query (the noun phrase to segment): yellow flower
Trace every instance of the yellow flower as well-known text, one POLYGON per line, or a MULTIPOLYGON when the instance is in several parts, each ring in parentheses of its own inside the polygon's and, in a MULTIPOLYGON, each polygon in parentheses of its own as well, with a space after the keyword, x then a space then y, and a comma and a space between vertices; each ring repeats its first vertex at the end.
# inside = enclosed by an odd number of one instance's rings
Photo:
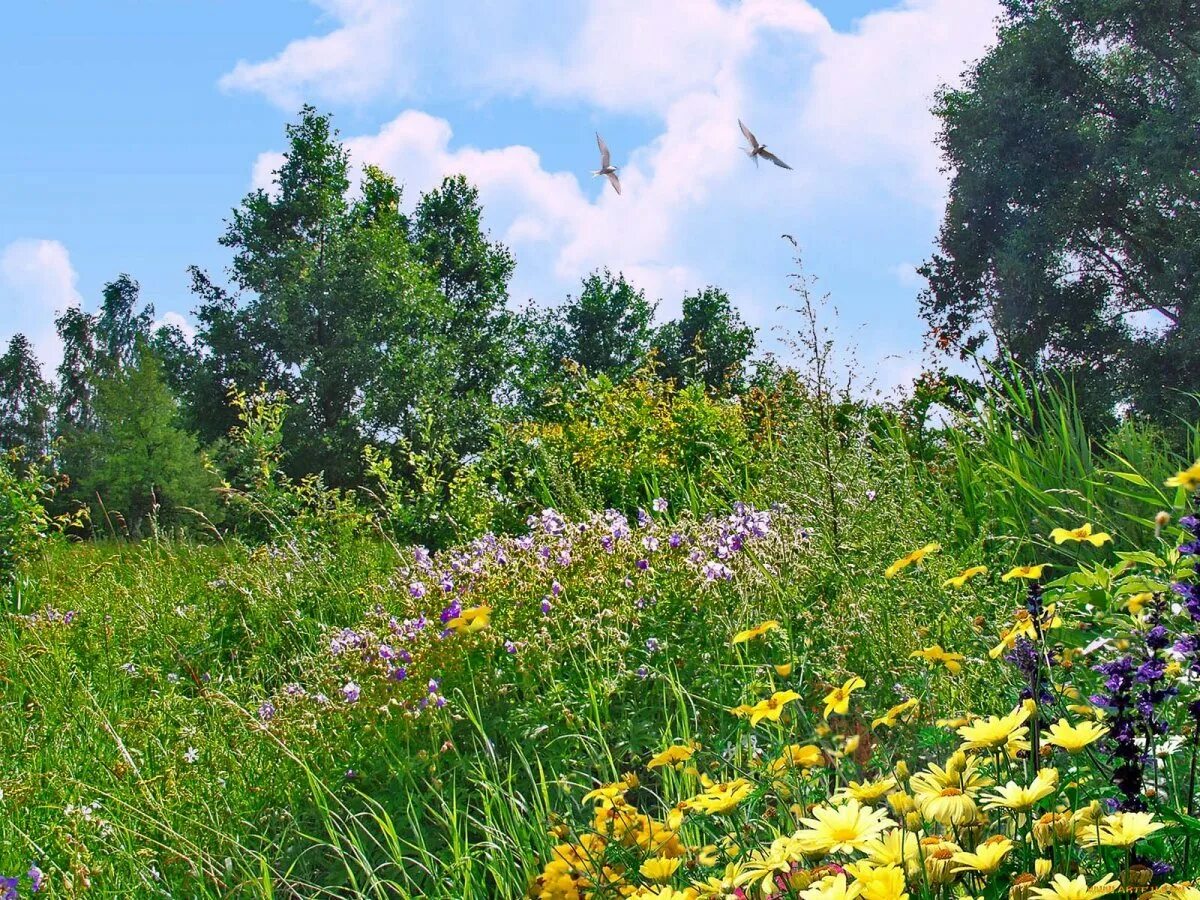
POLYGON ((1154 596, 1152 592, 1141 592, 1131 596, 1124 602, 1131 615, 1136 616, 1140 614, 1148 603, 1152 601, 1154 596))
POLYGON ((808 745, 792 744, 785 747, 780 757, 772 761, 768 769, 774 774, 779 774, 790 768, 810 768, 823 765, 825 761, 824 753, 815 745, 808 745))
POLYGON ((652 881, 661 883, 670 880, 681 864, 681 860, 677 858, 650 857, 641 864, 639 871, 644 877, 652 881))
POLYGON ((848 786, 842 790, 836 795, 837 799, 843 799, 852 798, 866 804, 872 804, 883 798, 896 787, 896 779, 889 776, 869 782, 849 781, 848 786))
POLYGON ((1065 718, 1060 718, 1057 722, 1050 726, 1046 743, 1052 745, 1060 747, 1070 753, 1077 753, 1100 738, 1107 734, 1109 729, 1092 722, 1085 722, 1072 726, 1065 718))
POLYGON ((479 631, 487 627, 490 623, 491 607, 486 605, 482 605, 464 610, 460 616, 450 619, 447 625, 459 633, 471 633, 479 631))
POLYGON ((751 706, 740 706, 734 710, 735 714, 748 715, 752 726, 757 726, 763 719, 778 722, 786 705, 799 699, 800 695, 794 691, 788 690, 773 693, 771 697, 763 700, 751 706))
POLYGON ((1048 887, 1032 889, 1032 897, 1036 900, 1091 900, 1117 890, 1119 885, 1112 880, 1113 875, 1105 875, 1101 880, 1090 886, 1086 882, 1085 876, 1081 875, 1072 880, 1061 874, 1056 874, 1048 887))
MULTIPOLYGON (((1007 650, 1014 646, 1017 640, 1023 636, 1034 642, 1038 636, 1038 623, 1025 609, 1021 609, 1014 615, 1014 625, 1002 632, 1000 643, 989 651, 990 658, 997 659, 1007 650)), ((1043 632, 1062 627, 1062 620, 1056 613, 1055 603, 1047 605, 1041 620, 1040 625, 1043 632)))
POLYGON ((925 771, 914 774, 910 780, 910 788, 917 797, 919 804, 922 800, 922 795, 935 795, 947 788, 956 788, 966 792, 974 792, 993 783, 982 772, 978 760, 959 750, 950 756, 944 769, 932 762, 925 771))
POLYGON ((790 676, 793 670, 793 664, 789 662, 784 664, 778 664, 773 667, 779 677, 784 678, 790 676))
POLYGON ((961 663, 965 658, 962 654, 946 652, 940 645, 936 644, 926 648, 910 653, 910 658, 920 658, 933 665, 942 664, 952 674, 958 674, 962 668, 961 663))
POLYGON ((990 716, 959 728, 957 732, 964 740, 963 749, 995 749, 1007 744, 1011 736, 1018 734, 1022 736, 1028 731, 1022 727, 1031 714, 1031 710, 1022 705, 1003 717, 990 716))
POLYGON ((1104 532, 1093 533, 1093 526, 1088 522, 1074 529, 1054 528, 1049 536, 1059 545, 1067 541, 1076 542, 1086 542, 1098 547, 1107 542, 1112 542, 1112 536, 1104 532))
POLYGON ((1083 837, 1083 842, 1090 845, 1112 846, 1127 849, 1139 840, 1165 827, 1163 823, 1153 821, 1153 814, 1143 812, 1120 812, 1106 816, 1101 823, 1097 832, 1093 831, 1083 837))
POLYGON ((637 787, 640 782, 635 773, 625 773, 619 781, 599 786, 583 796, 582 801, 585 803, 591 800, 597 800, 601 806, 611 806, 624 800, 624 796, 628 791, 637 787))
POLYGON ((1003 575, 1001 580, 1006 583, 1014 579, 1037 580, 1041 578, 1045 569, 1049 567, 1049 564, 1037 564, 1039 565, 1016 566, 1003 575))
MULTIPOLYGON (((691 888, 678 889, 670 886, 650 886, 639 890, 629 896, 629 900, 697 900, 698 895, 695 889, 691 888)), ((577 893, 563 895, 569 897, 581 896, 577 893)))
POLYGON ((919 702, 915 697, 890 708, 884 715, 873 720, 871 728, 875 729, 881 726, 896 727, 903 718, 911 719, 919 707, 919 702))
POLYGON ((957 576, 950 578, 943 582, 942 587, 947 588, 951 587, 959 589, 963 588, 968 581, 977 576, 988 573, 988 568, 983 565, 975 565, 964 570, 957 576))
POLYGON ((681 802, 681 806, 685 809, 697 811, 709 815, 722 814, 735 808, 750 795, 755 785, 742 777, 730 782, 717 783, 702 774, 701 780, 705 790, 694 797, 681 802))
POLYGON ((950 826, 961 825, 974 819, 977 813, 977 807, 971 795, 956 787, 947 787, 936 793, 920 793, 916 798, 923 814, 928 820, 938 822, 950 826))
POLYGON ((869 843, 895 824, 883 809, 873 810, 853 798, 837 806, 820 805, 814 808, 811 817, 801 818, 801 823, 807 827, 794 833, 793 838, 806 852, 823 853, 842 853, 863 852, 869 843))
POLYGON ((1012 850, 1015 844, 1009 839, 1001 835, 995 835, 979 845, 973 853, 959 851, 955 853, 952 860, 958 866, 952 871, 956 873, 973 872, 984 874, 993 874, 998 870, 1004 859, 1012 850))
POLYGON ((984 797, 987 809, 1005 808, 1020 812, 1028 811, 1040 800, 1052 794, 1057 788, 1059 778, 1057 769, 1049 768, 1040 770, 1031 784, 1027 787, 1017 785, 1014 781, 1010 781, 1005 785, 996 789, 995 793, 984 797))
POLYGON ((1200 488, 1200 460, 1188 468, 1177 473, 1176 475, 1169 478, 1164 482, 1166 487, 1180 487, 1190 492, 1193 492, 1200 488))
POLYGON ((863 888, 858 882, 848 885, 845 873, 824 878, 811 887, 801 892, 800 897, 804 900, 854 900, 862 894, 863 888))
POLYGON ((673 745, 652 757, 648 764, 649 769, 666 766, 678 767, 695 753, 695 747, 688 745, 673 745))
POLYGON ((775 620, 769 620, 764 622, 759 625, 749 629, 741 631, 734 636, 731 643, 735 645, 746 642, 764 635, 771 631, 780 627, 780 623, 775 620))
POLYGON ((885 578, 893 578, 902 570, 916 563, 923 561, 925 557, 942 549, 939 543, 929 543, 920 548, 909 553, 893 562, 885 571, 885 578))
POLYGON ((851 694, 856 690, 865 688, 866 683, 862 678, 855 676, 849 679, 841 686, 830 692, 824 699, 824 718, 827 720, 831 714, 845 715, 848 711, 851 694))
POLYGON ((906 900, 910 896, 906 891, 906 879, 904 869, 897 865, 877 867, 870 867, 859 864, 855 870, 855 884, 862 888, 861 900, 906 900))

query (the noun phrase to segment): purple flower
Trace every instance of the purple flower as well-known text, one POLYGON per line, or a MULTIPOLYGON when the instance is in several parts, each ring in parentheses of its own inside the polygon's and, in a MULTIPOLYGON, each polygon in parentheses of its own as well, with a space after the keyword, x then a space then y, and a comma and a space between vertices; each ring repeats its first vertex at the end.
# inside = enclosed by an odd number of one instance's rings
POLYGON ((440 613, 440 619, 443 624, 461 616, 462 610, 460 602, 456 598, 440 613))
POLYGON ((548 597, 541 600, 541 612, 545 615, 549 615, 552 609, 552 605, 550 600, 548 597))
POLYGON ((563 586, 556 580, 554 580, 551 585, 551 595, 557 598, 561 594, 563 590, 563 586))
POLYGON ((510 654, 515 654, 518 650, 516 643, 510 640, 506 640, 503 645, 506 652, 510 654))
POLYGON ((440 709, 444 707, 447 702, 444 696, 436 695, 434 702, 436 707, 440 709))
POLYGON ((669 546, 674 549, 680 547, 683 542, 683 536, 678 533, 672 533, 668 539, 669 546))
POLYGON ((711 582, 718 580, 730 580, 732 577, 732 572, 726 565, 716 560, 710 560, 703 566, 703 573, 706 580, 711 582))
POLYGON ((664 513, 667 511, 669 505, 667 500, 661 497, 657 497, 652 503, 652 507, 655 512, 664 513))
POLYGON ((636 671, 637 677, 644 680, 649 676, 649 671, 647 667, 643 665, 639 667, 636 671))
POLYGON ((866 497, 869 502, 872 502, 876 499, 877 495, 876 491, 872 489, 866 490, 866 497))
POLYGON ((351 680, 344 685, 341 689, 342 694, 347 703, 353 704, 359 700, 361 692, 360 686, 351 680))
POLYGON ((42 889, 44 885, 44 874, 36 864, 31 864, 29 869, 27 875, 31 883, 31 893, 39 893, 42 889))
POLYGON ((0 877, 0 900, 19 900, 18 889, 19 880, 15 877, 0 877))
POLYGON ((390 660, 396 657, 397 653, 393 648, 386 644, 381 644, 378 653, 381 660, 390 660))
POLYGON ((640 571, 645 571, 649 569, 649 561, 646 559, 640 559, 636 561, 636 566, 640 571))
POLYGON ((658 538, 648 534, 642 541, 643 546, 648 552, 653 553, 659 549, 660 544, 658 538))
POLYGON ((407 669, 403 666, 396 666, 389 671, 389 678, 394 681, 401 682, 407 678, 407 669))
POLYGON ((651 637, 646 640, 645 645, 648 653, 653 654, 659 651, 660 647, 660 642, 655 638, 651 637))
POLYGON ((423 582, 415 581, 409 585, 409 592, 411 597, 418 600, 426 596, 426 588, 423 582))
POLYGON ((440 683, 437 679, 431 678, 428 683, 427 687, 428 693, 432 694, 436 693, 439 689, 440 683))
POLYGON ((643 528, 649 526, 652 520, 650 516, 645 509, 639 507, 636 514, 639 527, 643 528))
POLYGON ((263 722, 269 722, 276 716, 276 707, 269 701, 264 701, 258 709, 258 717, 263 722))

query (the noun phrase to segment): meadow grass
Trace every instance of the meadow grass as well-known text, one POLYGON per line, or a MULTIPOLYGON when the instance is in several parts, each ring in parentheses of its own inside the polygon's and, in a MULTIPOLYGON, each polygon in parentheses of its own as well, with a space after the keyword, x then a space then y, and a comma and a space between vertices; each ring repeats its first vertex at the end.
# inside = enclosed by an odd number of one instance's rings
MULTIPOLYGON (((1018 396, 989 399, 978 419, 947 432, 936 460, 912 456, 898 432, 850 415, 833 449, 816 438, 823 419, 798 417, 762 454, 753 480, 735 465, 714 475, 711 497, 684 478, 668 509, 636 516, 536 514, 524 535, 481 538, 431 554, 389 541, 371 524, 322 528, 274 517, 266 541, 153 539, 136 543, 51 541, 18 573, 0 632, 0 875, 40 866, 52 895, 153 896, 519 897, 542 890, 556 847, 598 832, 585 792, 642 773, 628 805, 664 819, 710 775, 754 781, 754 799, 721 830, 707 817, 678 829, 688 846, 715 842, 723 861, 750 860, 755 841, 799 827, 804 810, 853 779, 881 778, 905 754, 917 765, 953 752, 958 741, 934 720, 1012 709, 1023 674, 987 657, 999 629, 1027 602, 1025 582, 997 578, 1017 563, 1053 562, 1065 605, 1103 597, 1108 611, 1135 576, 1114 564, 1111 547, 1052 543, 1049 531, 1090 520, 1112 532, 1120 548, 1162 555, 1176 531, 1155 536, 1155 512, 1180 507, 1187 493, 1161 488, 1164 474, 1183 466, 1156 441, 1125 432, 1105 446, 1086 437, 1066 395, 1047 393, 1023 407, 1018 396), (820 746, 831 767, 780 793, 755 778, 791 737, 820 746), (782 732, 753 727, 729 710, 792 690, 782 732), (848 716, 827 729, 821 698, 855 675, 866 680, 848 716), (652 753, 694 742, 704 766, 645 770, 652 753), (909 698, 919 700, 920 718, 906 729, 871 722, 909 698), (964 656, 961 673, 911 657, 933 644, 964 656), (882 575, 892 561, 932 541, 943 546, 892 579, 882 575), (979 563, 992 570, 956 589, 942 582, 979 563), (772 620, 780 626, 735 645, 735 633, 772 620), (747 847, 733 848, 727 833, 739 821, 747 847), (747 506, 726 501, 732 490, 745 491, 747 506)), ((635 873, 641 858, 609 839, 604 863, 635 873)), ((1155 557, 1137 577, 1152 581, 1179 560, 1155 557)), ((664 486, 646 481, 629 489, 652 497, 664 486)))

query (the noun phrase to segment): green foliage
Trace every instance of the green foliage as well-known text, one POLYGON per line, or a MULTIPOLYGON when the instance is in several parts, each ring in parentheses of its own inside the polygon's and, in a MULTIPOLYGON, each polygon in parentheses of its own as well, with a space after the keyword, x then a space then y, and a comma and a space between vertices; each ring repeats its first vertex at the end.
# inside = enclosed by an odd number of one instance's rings
POLYGON ((216 481, 207 469, 194 437, 180 428, 178 404, 163 380, 160 362, 143 343, 126 366, 97 380, 95 397, 96 429, 87 439, 97 464, 81 478, 80 493, 93 508, 92 519, 122 533, 141 534, 146 528, 194 522, 197 514, 211 516, 215 510, 213 490, 216 481))
POLYGON ((603 375, 616 382, 632 375, 647 359, 653 334, 652 322, 656 305, 650 301, 621 274, 604 269, 584 278, 578 298, 568 298, 565 303, 545 316, 541 324, 551 374, 569 371, 564 365, 568 361, 594 375, 603 375))
POLYGON ((27 338, 22 334, 17 334, 10 340, 7 351, 0 357, 0 451, 20 449, 27 460, 37 459, 47 452, 51 392, 50 387, 42 378, 40 365, 27 338))
POLYGON ((679 388, 645 370, 617 384, 605 376, 591 377, 581 374, 568 381, 554 406, 555 418, 547 423, 525 422, 498 439, 503 442, 515 440, 524 448, 523 464, 509 463, 514 473, 525 473, 509 489, 509 494, 531 491, 539 502, 574 512, 609 507, 631 511, 660 496, 688 509, 727 503, 752 481, 752 442, 741 405, 707 395, 702 384, 679 388))
POLYGON ((232 424, 229 412, 212 409, 214 388, 251 390, 260 384, 286 393, 294 408, 288 418, 288 471, 296 476, 320 473, 337 487, 357 484, 362 477, 361 445, 381 438, 416 446, 427 430, 420 410, 438 407, 436 443, 445 436, 458 454, 479 449, 488 431, 492 400, 513 362, 510 320, 504 309, 513 262, 505 248, 485 238, 476 190, 457 177, 420 199, 411 222, 400 210, 401 189, 390 176, 368 165, 356 194, 351 193, 348 156, 327 117, 306 106, 298 123, 288 127, 289 146, 272 192, 256 190, 234 212, 221 242, 234 252, 232 276, 249 300, 243 305, 197 271, 192 274, 201 302, 199 339, 209 350, 198 363, 196 399, 213 422, 205 437, 215 439, 232 424))
POLYGON ((31 559, 40 543, 48 536, 54 523, 46 507, 54 492, 54 485, 45 476, 45 466, 28 461, 23 454, 11 450, 0 455, 0 590, 6 591, 20 564, 31 559))
POLYGON ((921 308, 940 346, 974 353, 990 338, 1029 371, 1056 369, 1075 379, 1087 420, 1104 421, 1118 401, 1131 401, 1139 412, 1162 421, 1192 412, 1182 392, 1200 389, 1194 304, 1200 261, 1200 197, 1194 175, 1200 160, 1195 123, 1200 116, 1200 15, 1192 4, 1117 0, 1009 0, 997 43, 970 71, 964 88, 943 92, 935 110, 942 123, 941 147, 953 180, 937 253, 922 271, 930 283, 921 308))
POLYGON ((252 395, 231 388, 228 403, 238 414, 238 425, 232 430, 228 444, 222 447, 229 479, 220 487, 238 531, 249 538, 287 541, 297 546, 323 542, 342 543, 365 527, 368 519, 357 504, 354 492, 327 486, 320 474, 310 474, 294 480, 285 470, 284 433, 286 418, 292 408, 283 392, 271 392, 262 387, 252 395))
POLYGON ((725 293, 718 288, 710 286, 699 292, 685 296, 682 305, 682 319, 663 324, 654 335, 654 347, 663 377, 672 378, 683 385, 702 383, 708 390, 725 396, 740 393, 745 389, 746 368, 756 343, 754 330, 744 324, 725 293))

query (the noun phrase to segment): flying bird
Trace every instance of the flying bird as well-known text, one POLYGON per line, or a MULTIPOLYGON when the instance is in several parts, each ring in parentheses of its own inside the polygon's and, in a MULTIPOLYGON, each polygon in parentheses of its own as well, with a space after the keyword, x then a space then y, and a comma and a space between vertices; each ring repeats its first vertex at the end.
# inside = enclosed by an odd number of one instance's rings
POLYGON ((596 139, 601 154, 600 169, 592 173, 594 177, 602 175, 607 176, 617 194, 621 195, 621 188, 617 173, 618 167, 611 165, 611 155, 608 146, 598 133, 596 133, 596 139))
POLYGON ((750 145, 746 153, 758 164, 760 158, 764 158, 772 162, 779 167, 790 170, 793 168, 768 151, 766 145, 760 144, 755 136, 739 118, 738 123, 740 128, 750 145))

